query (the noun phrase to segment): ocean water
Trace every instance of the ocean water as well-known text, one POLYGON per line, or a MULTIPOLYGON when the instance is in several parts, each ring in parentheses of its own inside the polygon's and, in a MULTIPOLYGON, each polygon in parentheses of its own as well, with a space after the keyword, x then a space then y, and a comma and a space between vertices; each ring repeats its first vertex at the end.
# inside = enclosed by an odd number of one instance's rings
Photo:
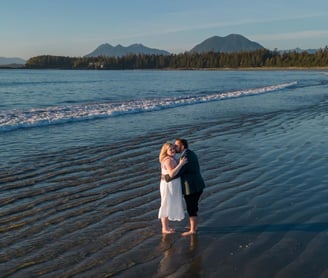
POLYGON ((326 262, 328 237, 328 170, 328 129, 328 73, 324 71, 80 71, 61 70, 0 70, 0 277, 136 277, 143 275, 154 277, 218 277, 265 277, 326 277, 328 273, 326 262), (180 235, 189 219, 171 224, 179 230, 175 235, 163 236, 157 214, 160 203, 158 154, 162 144, 184 136, 199 157, 202 172, 207 186, 200 202, 200 224, 197 236, 185 238, 180 235))

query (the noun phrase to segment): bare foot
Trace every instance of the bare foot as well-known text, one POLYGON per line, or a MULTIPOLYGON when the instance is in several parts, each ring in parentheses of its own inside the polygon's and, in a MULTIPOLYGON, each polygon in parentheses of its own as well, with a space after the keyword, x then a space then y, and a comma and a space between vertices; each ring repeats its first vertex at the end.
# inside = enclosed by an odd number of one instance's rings
POLYGON ((189 231, 182 233, 182 236, 195 235, 196 233, 196 231, 189 231))
POLYGON ((170 229, 166 230, 162 230, 162 233, 165 234, 171 234, 175 233, 175 230, 173 229, 170 229))

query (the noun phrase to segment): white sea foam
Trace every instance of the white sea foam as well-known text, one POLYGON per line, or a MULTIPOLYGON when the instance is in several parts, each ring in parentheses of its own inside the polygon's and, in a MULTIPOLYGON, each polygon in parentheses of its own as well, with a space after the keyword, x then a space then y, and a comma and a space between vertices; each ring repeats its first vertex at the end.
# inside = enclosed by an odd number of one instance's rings
POLYGON ((155 98, 138 100, 134 100, 118 102, 82 104, 78 105, 52 106, 45 108, 36 108, 28 110, 17 110, 3 111, 0 115, 0 131, 7 131, 29 127, 35 127, 79 121, 117 116, 131 114, 147 112, 176 107, 221 100, 253 95, 257 95, 270 92, 278 91, 292 86, 297 84, 297 82, 286 83, 258 88, 211 94, 198 96, 166 98, 155 98))

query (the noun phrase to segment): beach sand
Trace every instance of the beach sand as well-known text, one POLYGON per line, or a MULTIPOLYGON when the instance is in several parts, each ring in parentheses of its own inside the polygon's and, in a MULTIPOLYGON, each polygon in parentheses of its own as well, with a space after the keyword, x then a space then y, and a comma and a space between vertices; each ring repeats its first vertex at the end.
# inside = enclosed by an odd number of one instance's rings
POLYGON ((180 126, 160 132, 155 132, 113 145, 107 145, 84 148, 76 147, 63 152, 39 155, 7 169, 0 174, 1 192, 1 202, 0 277, 244 277, 328 277, 327 254, 328 239, 327 170, 326 136, 327 104, 318 107, 259 115, 241 116, 229 121, 219 120, 195 126, 180 126), (162 143, 177 136, 188 138, 191 149, 198 154, 203 175, 207 185, 200 201, 199 230, 195 236, 182 237, 181 233, 188 224, 188 218, 171 224, 177 229, 177 233, 170 235, 162 235, 160 221, 156 218, 160 204, 159 186, 160 172, 158 156, 162 143))

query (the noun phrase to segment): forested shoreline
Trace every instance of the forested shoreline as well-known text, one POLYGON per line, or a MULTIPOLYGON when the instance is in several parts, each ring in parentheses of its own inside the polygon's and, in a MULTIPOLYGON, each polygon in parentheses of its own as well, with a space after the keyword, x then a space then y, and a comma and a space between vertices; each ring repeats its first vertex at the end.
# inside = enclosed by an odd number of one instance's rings
POLYGON ((217 69, 240 68, 294 68, 292 67, 303 68, 328 67, 328 46, 312 54, 307 52, 300 52, 293 51, 281 53, 264 49, 249 52, 227 53, 217 53, 213 52, 203 53, 192 53, 188 52, 179 54, 161 55, 155 55, 133 54, 120 57, 108 57, 104 56, 94 57, 70 57, 46 55, 38 56, 30 58, 25 64, 25 68, 32 69, 102 69, 107 70, 138 69, 217 69))

